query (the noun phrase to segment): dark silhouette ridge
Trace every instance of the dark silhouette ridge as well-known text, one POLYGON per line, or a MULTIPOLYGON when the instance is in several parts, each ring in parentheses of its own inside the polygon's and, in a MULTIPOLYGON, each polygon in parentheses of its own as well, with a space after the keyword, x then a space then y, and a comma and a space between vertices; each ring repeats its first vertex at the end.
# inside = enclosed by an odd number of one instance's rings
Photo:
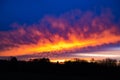
POLYGON ((31 74, 35 73, 33 74, 46 75, 55 75, 72 76, 100 76, 98 75, 103 76, 112 76, 119 77, 120 73, 120 63, 117 63, 117 61, 113 59, 106 59, 98 61, 96 61, 93 59, 91 59, 91 62, 88 62, 84 60, 77 59, 77 58, 72 61, 66 61, 62 64, 58 62, 55 63, 51 62, 50 61, 48 58, 35 59, 32 59, 28 61, 20 61, 16 59, 18 58, 13 57, 12 56, 10 60, 0 60, 0 73, 6 73, 6 72, 11 74, 12 73, 16 73, 14 74, 18 73, 27 74, 31 74))

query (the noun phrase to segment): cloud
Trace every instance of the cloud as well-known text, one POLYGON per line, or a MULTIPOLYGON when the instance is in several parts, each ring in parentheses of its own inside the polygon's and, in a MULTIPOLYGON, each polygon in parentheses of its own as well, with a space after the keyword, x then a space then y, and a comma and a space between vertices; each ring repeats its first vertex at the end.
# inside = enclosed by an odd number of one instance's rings
POLYGON ((120 41, 120 33, 119 26, 116 22, 115 24, 113 16, 110 12, 101 12, 101 14, 100 15, 96 15, 96 14, 90 11, 86 12, 83 12, 79 10, 72 10, 72 11, 64 13, 58 17, 52 16, 45 16, 42 20, 41 18, 40 23, 35 23, 30 25, 24 24, 23 25, 17 24, 13 24, 14 29, 9 31, 1 31, 0 34, 0 56, 9 56, 24 55, 28 54, 39 53, 59 51, 73 51, 77 49, 80 49, 88 47, 94 47, 111 44, 119 43, 120 41))
POLYGON ((104 49, 100 51, 99 49, 99 51, 89 52, 85 52, 81 53, 83 52, 78 53, 80 52, 72 54, 70 55, 72 56, 82 58, 88 58, 92 59, 90 58, 101 59, 108 58, 120 60, 119 57, 120 59, 120 53, 119 55, 120 51, 120 47, 115 47, 117 48, 107 48, 105 51, 104 49))

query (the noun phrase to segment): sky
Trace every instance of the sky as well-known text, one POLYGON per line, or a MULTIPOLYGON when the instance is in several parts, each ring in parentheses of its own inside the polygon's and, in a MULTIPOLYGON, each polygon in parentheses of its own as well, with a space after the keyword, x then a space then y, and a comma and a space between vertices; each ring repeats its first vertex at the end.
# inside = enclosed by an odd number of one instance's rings
POLYGON ((16 56, 21 59, 36 58, 46 57, 54 59, 59 59, 80 58, 112 58, 119 59, 120 57, 120 9, 119 0, 0 0, 0 56, 3 57, 16 56))

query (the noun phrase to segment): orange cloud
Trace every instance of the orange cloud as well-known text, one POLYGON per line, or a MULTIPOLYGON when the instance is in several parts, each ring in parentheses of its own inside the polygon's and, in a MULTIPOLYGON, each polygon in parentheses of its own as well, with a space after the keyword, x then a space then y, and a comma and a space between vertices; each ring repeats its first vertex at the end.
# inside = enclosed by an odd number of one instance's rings
POLYGON ((93 16, 95 15, 91 12, 82 13, 78 10, 75 10, 64 14, 59 17, 53 17, 47 16, 42 19, 40 23, 31 25, 19 25, 17 24, 18 27, 14 30, 4 32, 0 32, 0 36, 1 40, 0 45, 1 46, 0 51, 0 56, 13 56, 30 54, 37 53, 49 52, 58 51, 81 49, 87 47, 91 46, 92 47, 101 46, 105 44, 117 43, 120 42, 120 37, 119 28, 117 24, 115 24, 110 16, 104 16, 107 14, 102 13, 102 14, 98 16, 93 16))

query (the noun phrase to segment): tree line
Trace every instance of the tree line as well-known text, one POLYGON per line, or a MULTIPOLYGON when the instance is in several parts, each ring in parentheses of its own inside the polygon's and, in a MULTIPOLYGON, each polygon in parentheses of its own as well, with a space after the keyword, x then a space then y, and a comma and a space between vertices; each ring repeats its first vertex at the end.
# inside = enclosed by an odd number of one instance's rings
POLYGON ((120 63, 116 61, 118 60, 112 59, 105 59, 97 61, 96 61, 93 59, 92 58, 90 62, 84 61, 86 60, 81 60, 77 58, 74 59, 74 61, 66 61, 62 64, 58 62, 54 63, 50 62, 50 59, 48 58, 32 59, 28 61, 20 61, 16 59, 18 58, 14 57, 10 57, 12 58, 9 60, 0 60, 0 71, 3 72, 16 72, 33 73, 38 73, 42 75, 43 74, 55 74, 72 75, 109 75, 107 74, 112 75, 119 75, 120 73, 120 63))

